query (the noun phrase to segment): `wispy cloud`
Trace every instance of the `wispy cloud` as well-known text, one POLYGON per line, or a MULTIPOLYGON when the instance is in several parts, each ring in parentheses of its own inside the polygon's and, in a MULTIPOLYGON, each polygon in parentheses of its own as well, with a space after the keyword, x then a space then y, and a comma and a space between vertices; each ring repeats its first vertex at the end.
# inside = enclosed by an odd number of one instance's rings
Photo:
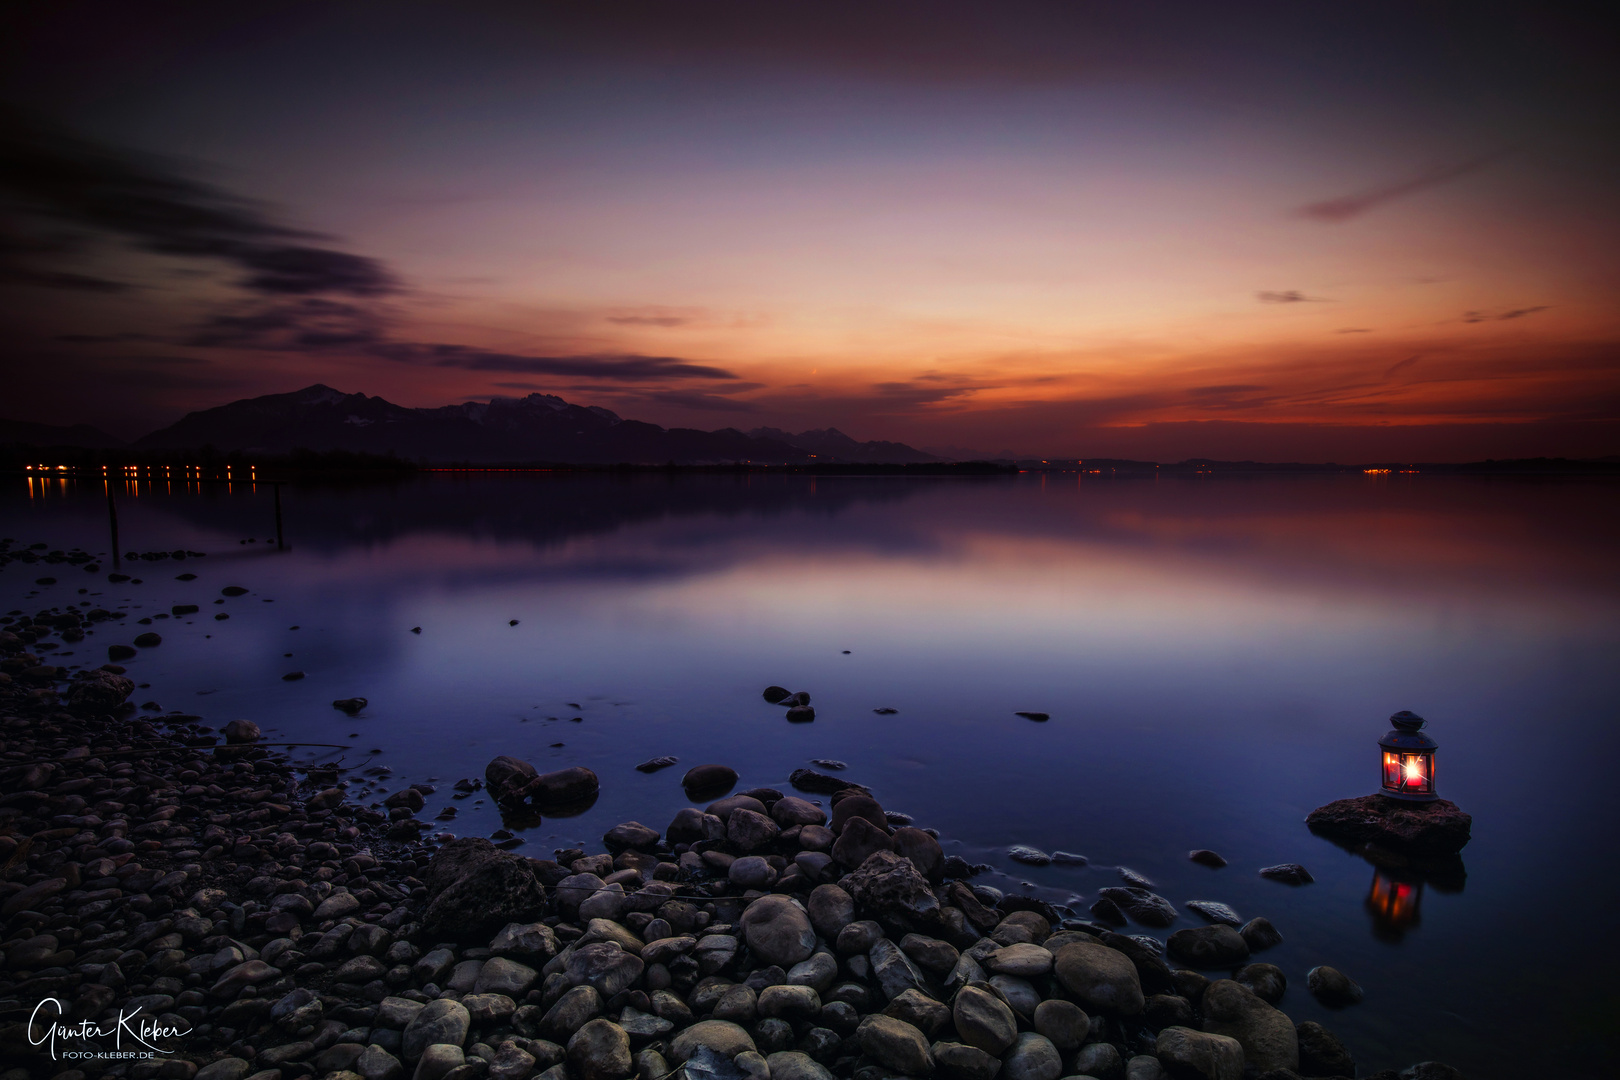
POLYGON ((1309 296, 1298 290, 1286 290, 1276 291, 1264 290, 1256 293, 1256 298, 1260 303, 1277 304, 1287 304, 1307 302, 1330 302, 1328 298, 1309 296))
POLYGON ((624 315, 622 316, 608 316, 606 321, 613 324, 629 326, 642 326, 664 328, 671 328, 687 325, 693 321, 689 318, 680 316, 660 315, 624 315))
POLYGON ((1434 168, 1403 181, 1383 185, 1352 194, 1305 205, 1296 211, 1299 216, 1326 223, 1338 223, 1351 220, 1387 203, 1419 193, 1486 168, 1511 152, 1499 151, 1459 163, 1434 168))
POLYGON ((1419 355, 1413 355, 1394 364, 1385 371, 1384 376, 1386 379, 1392 377, 1401 371, 1409 368, 1416 364, 1421 358, 1419 355))
POLYGON ((1521 318, 1550 309, 1551 305, 1536 305, 1527 307, 1512 309, 1495 313, 1473 310, 1465 312, 1461 318, 1464 323, 1478 323, 1492 321, 1507 321, 1521 318))

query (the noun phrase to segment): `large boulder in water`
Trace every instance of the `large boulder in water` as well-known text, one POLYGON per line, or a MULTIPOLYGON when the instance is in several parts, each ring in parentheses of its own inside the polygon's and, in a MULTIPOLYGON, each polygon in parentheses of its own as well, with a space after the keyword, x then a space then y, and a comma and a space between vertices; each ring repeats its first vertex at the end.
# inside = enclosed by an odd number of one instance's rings
POLYGON ((1116 904, 1128 917, 1141 924, 1156 927, 1167 927, 1177 919, 1177 913, 1173 904, 1163 897, 1141 887, 1110 887, 1099 890, 1099 896, 1116 904))
POLYGON ((538 921, 545 913, 545 894, 527 859, 500 851, 477 865, 431 898, 421 920, 421 932, 427 940, 487 941, 509 923, 538 921))
POLYGON ((1347 844, 1373 843, 1385 847, 1421 854, 1452 854, 1460 851, 1471 839, 1471 816, 1448 800, 1418 802, 1394 799, 1378 794, 1339 800, 1312 811, 1305 821, 1313 832, 1347 844))
POLYGON ((103 712, 117 709, 133 692, 135 685, 129 678, 109 672, 97 670, 90 673, 90 677, 75 681, 68 691, 67 700, 69 707, 81 712, 103 712))
POLYGON ((558 806, 594 798, 599 793, 599 781, 597 775, 591 770, 581 765, 539 775, 531 787, 531 799, 538 806, 558 806))
POLYGON ((500 755, 491 760, 486 767, 485 780, 487 789, 496 802, 505 805, 517 805, 527 800, 531 786, 538 777, 537 770, 530 763, 505 755, 500 755))

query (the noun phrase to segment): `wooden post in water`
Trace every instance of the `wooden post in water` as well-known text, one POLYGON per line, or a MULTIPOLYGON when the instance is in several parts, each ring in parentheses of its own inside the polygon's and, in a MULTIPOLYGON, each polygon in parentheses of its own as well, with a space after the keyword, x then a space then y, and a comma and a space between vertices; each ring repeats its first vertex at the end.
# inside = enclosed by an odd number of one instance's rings
POLYGON ((279 482, 273 483, 277 550, 284 550, 283 523, 280 490, 281 484, 279 482))
POLYGON ((117 510, 113 491, 109 478, 106 482, 107 504, 109 515, 113 564, 119 566, 120 558, 117 510))

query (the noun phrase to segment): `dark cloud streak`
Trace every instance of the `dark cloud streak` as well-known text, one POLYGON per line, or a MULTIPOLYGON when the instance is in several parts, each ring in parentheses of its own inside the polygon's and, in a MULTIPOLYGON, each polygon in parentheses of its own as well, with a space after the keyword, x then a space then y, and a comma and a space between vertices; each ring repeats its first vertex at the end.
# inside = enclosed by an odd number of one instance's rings
POLYGON ((370 298, 397 292, 400 285, 378 260, 307 243, 324 237, 275 223, 263 209, 205 184, 179 176, 157 162, 97 144, 8 110, 0 110, 0 189, 14 212, 39 217, 103 238, 115 238, 147 253, 224 261, 245 272, 239 286, 266 295, 336 294, 370 298))
POLYGON ((1299 216, 1326 223, 1338 223, 1351 220, 1387 203, 1419 193, 1486 168, 1511 152, 1499 151, 1457 164, 1431 169, 1407 180, 1374 188, 1355 194, 1308 204, 1297 210, 1299 216))

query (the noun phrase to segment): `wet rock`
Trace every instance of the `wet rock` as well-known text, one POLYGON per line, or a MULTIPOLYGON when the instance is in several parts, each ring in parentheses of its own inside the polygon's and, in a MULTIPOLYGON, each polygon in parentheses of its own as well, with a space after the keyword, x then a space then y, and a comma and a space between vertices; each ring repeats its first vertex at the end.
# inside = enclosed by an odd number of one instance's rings
MULTIPOLYGON (((867 857, 844 882, 847 891, 857 904, 877 914, 900 915, 913 920, 926 922, 934 917, 939 910, 939 901, 915 866, 907 859, 891 851, 880 850, 867 857)), ((852 821, 845 831, 847 835, 856 825, 852 821)))
POLYGON ((1124 1061, 1119 1051, 1113 1044, 1098 1041, 1083 1046, 1072 1058, 1072 1069, 1076 1074, 1095 1077, 1099 1080, 1124 1080, 1124 1061))
POLYGON ((509 923, 535 921, 545 913, 545 894, 528 861, 522 857, 504 853, 496 853, 478 864, 431 899, 421 918, 422 933, 431 940, 486 941, 509 923))
POLYGON ((1261 877, 1291 885, 1300 885, 1313 883, 1314 879, 1304 867, 1296 863, 1285 863, 1262 868, 1259 872, 1261 877))
POLYGON ((491 941, 489 947, 496 956, 508 956, 523 960, 547 961, 557 953, 557 943, 555 935, 549 926, 539 922, 524 923, 512 922, 505 926, 491 941))
POLYGON ((1168 1075, 1161 1066, 1158 1058, 1150 1054, 1138 1054, 1127 1061, 1125 1065, 1125 1080, 1169 1080, 1168 1075))
POLYGON ((1157 1032, 1172 1026, 1195 1026, 1197 1022, 1192 1004, 1188 999, 1177 994, 1155 994, 1147 997, 1144 1006, 1143 1018, 1150 1031, 1157 1032))
POLYGON ((529 798, 530 792, 538 776, 538 771, 531 764, 507 755, 500 755, 489 761, 485 771, 485 784, 489 793, 498 803, 509 806, 521 804, 529 798))
POLYGON ((959 990, 952 1006, 952 1017, 959 1040, 999 1058, 1011 1045, 1017 1035, 1017 1021, 1011 1008, 990 990, 968 985, 959 990))
POLYGON ((922 968, 937 975, 944 975, 953 969, 959 960, 958 950, 945 941, 918 934, 906 934, 899 943, 902 951, 922 968))
POLYGON ((1053 998, 1042 1002, 1033 1012, 1033 1028, 1045 1037, 1061 1052, 1066 1053, 1077 1049, 1085 1042, 1091 1027, 1090 1018, 1078 1005, 1060 998, 1053 998))
POLYGON ((352 697, 332 701, 333 707, 352 716, 365 709, 369 703, 365 697, 352 697))
POLYGON ((1059 982, 1085 1007, 1132 1015, 1140 1013, 1143 1007, 1144 998, 1136 968, 1129 958, 1120 952, 1100 944, 1072 943, 1059 948, 1055 957, 1055 969, 1059 982))
POLYGON ((538 980, 539 974, 534 968, 503 957, 493 957, 482 964, 473 991, 480 994, 491 993, 519 997, 538 980))
POLYGON ((737 783, 738 775, 733 768, 716 764, 703 764, 689 769, 682 778, 682 785, 689 795, 728 790, 737 783))
POLYGON ((929 993, 928 986, 920 969, 891 941, 885 938, 877 941, 872 945, 868 954, 872 975, 886 999, 891 1001, 906 991, 914 989, 929 993))
POLYGON ((777 1017, 795 1021, 813 1019, 821 1012, 822 1004, 818 993, 812 987, 799 985, 778 985, 767 987, 758 993, 757 1008, 760 1016, 777 1017))
POLYGON ((543 807, 564 806, 593 798, 599 793, 599 779, 593 771, 582 766, 575 766, 539 775, 530 788, 530 796, 535 805, 543 807))
POLYGON ((1269 1004, 1277 1005, 1286 991, 1287 980, 1283 971, 1274 965, 1262 963, 1244 965, 1234 973, 1233 979, 1249 989, 1269 1004))
MULTIPOLYGON (((67 694, 67 702, 70 708, 86 712, 99 712, 116 710, 134 692, 135 684, 128 678, 107 671, 95 671, 87 678, 74 682, 67 694)), ((115 650, 126 647, 114 646, 109 649, 109 656, 115 650)), ((126 657, 112 656, 112 660, 126 657)), ((128 650, 129 655, 133 655, 133 650, 128 650)))
POLYGON ((912 1025, 888 1016, 874 1015, 864 1019, 857 1030, 856 1039, 863 1052, 885 1067, 909 1076, 927 1076, 933 1071, 934 1063, 926 1037, 912 1025))
POLYGON ((1063 1063, 1059 1051, 1049 1039, 1037 1032, 1026 1032, 1017 1036, 1011 1048, 1003 1058, 1003 1076, 1008 1080, 1058 1080, 1063 1074, 1063 1063))
POLYGON ((770 811, 771 817, 783 828, 789 828, 795 825, 824 824, 828 819, 826 812, 820 807, 809 801, 792 796, 787 796, 775 802, 770 811))
POLYGON ((796 769, 790 776, 790 783, 799 790, 819 794, 834 794, 848 789, 863 793, 867 793, 866 789, 860 785, 835 777, 817 773, 809 769, 796 769))
MULTIPOLYGON (((448 1044, 430 1044, 424 1048, 413 1076, 413 1080, 441 1080, 465 1063, 465 1054, 461 1046, 448 1044)), ((271 1064, 266 1059, 264 1054, 260 1054, 259 1064, 271 1064)))
POLYGON ((754 901, 743 914, 741 924, 749 949, 767 963, 790 967, 808 958, 815 949, 815 934, 809 915, 787 896, 769 895, 754 901))
POLYGON ((781 831, 779 826, 769 817, 749 809, 738 808, 731 813, 727 822, 727 837, 731 844, 745 852, 749 852, 774 842, 781 831))
POLYGON ((814 708, 808 705, 796 705, 787 709, 785 715, 786 720, 791 723, 806 723, 814 721, 816 715, 814 708))
POLYGON ((1001 1062, 997 1056, 992 1055, 981 1049, 961 1042, 941 1041, 932 1045, 931 1052, 940 1071, 953 1080, 994 1080, 1001 1068, 1001 1062))
POLYGON ((706 1020, 695 1024, 678 1033, 670 1044, 668 1057, 677 1064, 685 1063, 699 1047, 706 1048, 726 1058, 735 1058, 738 1054, 757 1051, 751 1037, 745 1029, 733 1023, 719 1020, 706 1020))
POLYGON ((730 882, 742 889, 766 890, 775 884, 778 878, 778 873, 766 858, 761 856, 745 856, 734 861, 728 869, 727 876, 730 882))
POLYGON ((1305 1077, 1352 1077, 1356 1075, 1353 1058, 1343 1042, 1330 1031, 1314 1021, 1304 1021, 1296 1026, 1300 1058, 1298 1072, 1305 1077))
POLYGON ((1046 866, 1052 862, 1051 856, 1040 850, 1032 847, 1021 845, 1015 845, 1008 850, 1008 857, 1014 861, 1027 865, 1036 866, 1046 866))
POLYGON ((895 830, 892 845, 895 852, 908 859, 922 876, 931 882, 937 882, 943 879, 944 854, 938 840, 924 830, 906 826, 895 830))
MULTIPOLYGON (((835 884, 823 884, 812 890, 807 902, 807 911, 814 930, 823 938, 829 941, 836 941, 841 931, 854 920, 855 901, 844 889, 835 884)), ((857 951, 867 951, 863 948, 857 951)))
POLYGON ((460 1002, 446 998, 441 998, 427 1004, 411 1021, 404 1031, 401 1046, 406 1061, 417 1061, 430 1044, 447 1044, 459 1047, 464 1046, 471 1024, 470 1014, 460 1002))
POLYGON ((660 834, 655 830, 633 820, 616 826, 604 835, 603 842, 611 849, 627 849, 645 850, 655 847, 660 839, 660 834))
POLYGON ((772 704, 776 704, 781 702, 790 696, 790 691, 780 686, 773 685, 765 688, 762 695, 765 701, 772 704))
POLYGON ((718 817, 694 808, 685 808, 677 812, 666 830, 666 839, 672 844, 684 843, 689 844, 705 840, 719 840, 725 837, 725 823, 718 817))
POLYGON ((1037 722, 1045 722, 1050 719, 1050 715, 1046 712, 1034 711, 1018 711, 1014 714, 1025 719, 1037 722))
POLYGON ((1243 1047, 1236 1039, 1223 1035, 1198 1031, 1186 1027, 1171 1026, 1158 1033, 1154 1049, 1155 1055, 1172 1074, 1214 1080, 1243 1080, 1245 1059, 1243 1047))
POLYGON ((1277 945, 1283 940, 1282 936, 1269 921, 1263 917, 1256 917, 1244 925, 1239 931, 1252 953, 1277 945))
POLYGON ((600 942, 576 949, 566 962, 565 971, 571 984, 593 986, 605 1000, 633 985, 640 978, 645 966, 640 957, 624 950, 617 943, 600 942))
POLYGON ((1167 927, 1175 921, 1177 913, 1173 904, 1163 897, 1143 888, 1131 887, 1112 887, 1098 890, 1102 898, 1112 901, 1129 918, 1146 926, 1167 927))
POLYGON ((568 1042, 567 1053, 571 1073, 583 1080, 621 1080, 631 1074, 631 1060, 629 1036, 620 1026, 599 1017, 590 1021, 580 1028, 568 1042))
POLYGON ((795 1051, 779 1051, 768 1055, 767 1062, 770 1073, 770 1080, 834 1080, 833 1074, 806 1054, 795 1051))
POLYGON ((1214 851, 1206 849, 1196 849, 1188 852, 1188 858, 1196 863, 1213 868, 1220 868, 1227 865, 1227 860, 1214 851))
POLYGON ((867 795, 855 794, 834 800, 830 826, 834 833, 841 833, 850 821, 860 817, 887 833, 887 821, 882 806, 874 799, 867 795))
POLYGON ((1297 1036, 1292 1022, 1287 1017, 1242 985, 1230 979, 1216 981, 1205 991, 1201 1003, 1205 1031, 1232 1037, 1242 1045, 1245 1062, 1262 1072, 1273 1069, 1297 1070, 1299 1061, 1297 1036))
POLYGON ((1185 902, 1184 907, 1200 915, 1212 923, 1221 923, 1235 928, 1243 926, 1243 921, 1232 908, 1225 904, 1213 901, 1194 900, 1185 902))
POLYGON ((1471 838, 1471 816, 1448 800, 1421 802, 1392 799, 1379 794, 1339 800, 1312 811, 1305 820, 1313 832, 1349 844, 1372 843, 1381 847, 1420 854, 1453 854, 1462 850, 1471 838))
POLYGON ((582 985, 568 989, 541 1017, 538 1027, 540 1032, 550 1038, 565 1042, 587 1022, 602 1012, 602 998, 594 986, 582 985))
POLYGON ((678 763, 678 758, 671 756, 659 756, 638 764, 635 768, 639 771, 645 773, 652 773, 674 765, 678 763))
POLYGON ((1182 929, 1170 935, 1167 945, 1170 956, 1194 968, 1232 967, 1248 959, 1249 949, 1243 937, 1229 925, 1215 924, 1202 927, 1182 929))
POLYGON ((836 861, 847 867, 854 868, 861 866, 865 861, 878 852, 890 852, 892 839, 885 830, 862 817, 856 817, 845 823, 832 847, 831 854, 836 861))
POLYGON ((1322 1003, 1332 1008, 1340 1008, 1360 1002, 1364 995, 1362 988, 1339 970, 1330 966, 1323 965, 1311 969, 1307 975, 1307 988, 1322 1003))
POLYGON ((149 648, 158 646, 162 643, 162 639, 160 635, 155 632, 146 632, 137 636, 134 640, 134 645, 139 648, 149 648))
POLYGON ((1026 979, 1039 978, 1052 970, 1053 954, 1039 945, 1027 943, 1009 945, 985 957, 984 964, 991 972, 1026 979))

